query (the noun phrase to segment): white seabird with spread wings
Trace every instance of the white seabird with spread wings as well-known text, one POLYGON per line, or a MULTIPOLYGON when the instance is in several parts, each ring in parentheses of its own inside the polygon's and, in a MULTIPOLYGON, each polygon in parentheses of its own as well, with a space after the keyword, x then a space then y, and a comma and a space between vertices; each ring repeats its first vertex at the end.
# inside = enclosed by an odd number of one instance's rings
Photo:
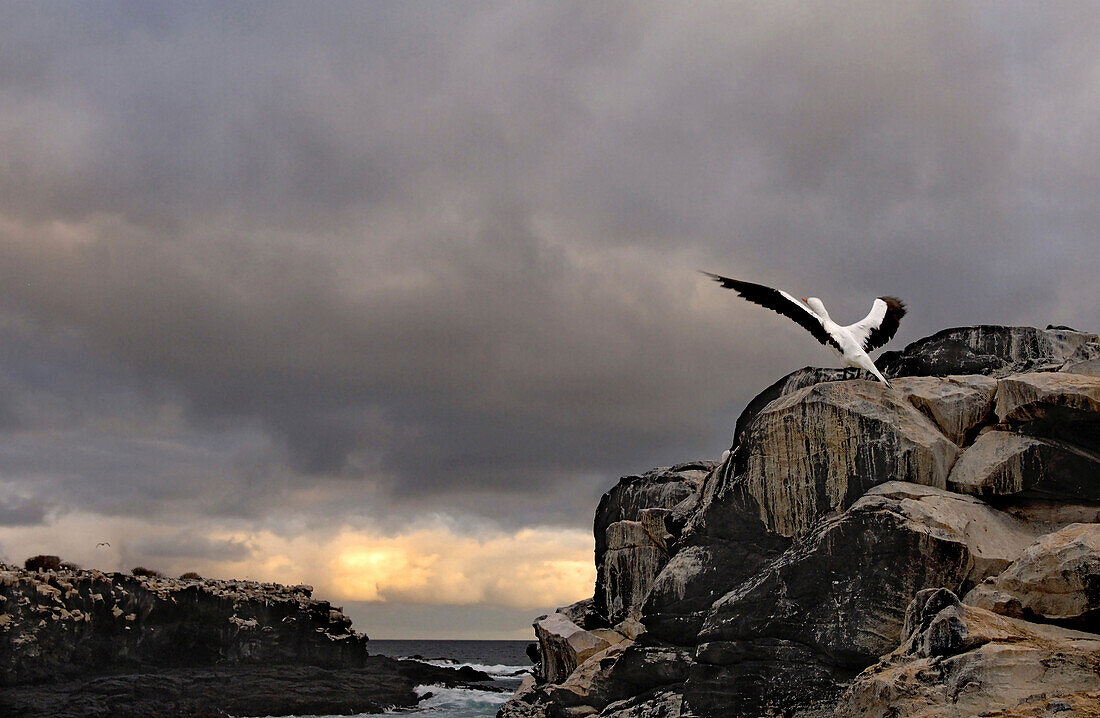
POLYGON ((887 296, 876 298, 868 315, 854 325, 842 326, 832 320, 820 299, 813 297, 799 300, 784 291, 707 272, 701 272, 728 288, 737 291, 738 295, 752 302, 773 310, 793 320, 808 331, 822 344, 832 349, 843 358, 846 365, 868 371, 889 387, 888 382, 867 354, 882 346, 894 336, 906 311, 904 303, 895 297, 887 296))

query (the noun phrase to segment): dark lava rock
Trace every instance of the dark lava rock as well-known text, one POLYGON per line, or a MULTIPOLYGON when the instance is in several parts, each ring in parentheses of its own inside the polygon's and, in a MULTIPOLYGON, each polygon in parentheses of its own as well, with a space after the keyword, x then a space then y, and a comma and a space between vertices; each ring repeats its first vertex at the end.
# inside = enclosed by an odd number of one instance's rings
POLYGON ((1097 335, 1059 328, 1043 330, 1033 327, 1012 327, 993 325, 982 325, 947 329, 912 343, 900 351, 885 352, 876 361, 876 365, 889 378, 904 376, 945 376, 955 374, 1001 375, 1038 370, 1053 370, 1059 368, 1083 345, 1099 340, 1097 335))
POLYGON ((266 666, 242 665, 127 673, 0 689, 0 715, 28 718, 220 718, 227 716, 260 716, 380 713, 392 707, 414 708, 419 699, 413 688, 421 684, 468 685, 468 677, 455 670, 372 655, 358 668, 331 669, 314 666, 266 666))
POLYGON ((0 685, 13 685, 87 675, 91 673, 211 665, 219 662, 242 663, 307 664, 328 667, 357 667, 365 660, 367 637, 351 630, 351 621, 328 602, 311 598, 312 587, 241 581, 204 580, 200 582, 83 570, 32 572, 0 566, 0 598, 6 618, 0 622, 0 685))

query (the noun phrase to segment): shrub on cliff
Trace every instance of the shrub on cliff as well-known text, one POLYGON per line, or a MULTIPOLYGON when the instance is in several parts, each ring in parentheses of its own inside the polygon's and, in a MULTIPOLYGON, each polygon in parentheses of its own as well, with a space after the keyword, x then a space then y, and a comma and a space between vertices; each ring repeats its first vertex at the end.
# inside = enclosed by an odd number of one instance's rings
POLYGON ((82 568, 77 564, 73 562, 68 561, 64 561, 60 563, 60 568, 65 570, 72 571, 78 571, 82 568))
POLYGON ((182 573, 179 577, 180 580, 202 580, 202 576, 196 572, 191 572, 182 573))
POLYGON ((139 566, 131 569, 131 574, 135 576, 144 577, 163 577, 162 573, 158 571, 139 566))
POLYGON ((60 570, 61 566, 61 560, 59 556, 53 555, 36 555, 25 560, 24 565, 26 570, 31 571, 55 570, 60 570))

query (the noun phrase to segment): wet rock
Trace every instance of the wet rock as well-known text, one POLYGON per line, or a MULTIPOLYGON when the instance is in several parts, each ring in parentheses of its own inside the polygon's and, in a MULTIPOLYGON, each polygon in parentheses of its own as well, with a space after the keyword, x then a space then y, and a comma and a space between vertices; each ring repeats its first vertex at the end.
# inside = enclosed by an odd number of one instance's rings
POLYGON ((560 718, 563 714, 562 707, 552 702, 551 698, 539 688, 534 677, 527 677, 521 683, 515 694, 498 709, 496 718, 560 718))
POLYGON ((412 708, 419 700, 414 686, 426 683, 456 686, 469 684, 459 678, 456 670, 409 661, 400 661, 380 656, 370 656, 357 668, 328 668, 293 665, 270 666, 245 664, 152 670, 12 687, 0 690, 0 715, 27 718, 148 718, 223 718, 227 715, 248 716, 380 713, 393 707, 412 708))
POLYGON ((1040 538, 1003 572, 988 579, 965 595, 965 603, 1011 616, 1052 622, 1096 632, 1100 627, 1100 524, 1074 524, 1040 538))

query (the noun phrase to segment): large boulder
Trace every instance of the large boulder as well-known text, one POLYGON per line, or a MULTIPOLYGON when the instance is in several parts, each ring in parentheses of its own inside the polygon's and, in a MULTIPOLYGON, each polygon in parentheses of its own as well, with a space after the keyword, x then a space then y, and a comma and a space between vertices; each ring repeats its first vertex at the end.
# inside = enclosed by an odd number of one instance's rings
POLYGON ((965 595, 965 603, 1012 616, 1033 620, 1055 622, 1096 632, 1100 627, 1100 524, 1073 524, 1039 539, 1003 572, 985 581, 965 595))
POLYGON ((744 432, 751 424, 759 412, 776 399, 804 388, 818 384, 849 379, 853 378, 851 370, 830 368, 804 367, 781 378, 755 396, 741 413, 736 422, 732 449, 737 446, 744 432))
POLYGON ((1043 330, 1037 328, 984 325, 947 329, 912 343, 900 351, 885 352, 876 362, 881 371, 890 378, 902 376, 943 376, 961 374, 1004 376, 1012 373, 1059 369, 1085 345, 1098 340, 1097 335, 1064 328, 1050 328, 1043 330))
POLYGON ((801 710, 808 715, 832 705, 847 680, 898 644, 906 607, 916 591, 931 586, 948 586, 960 591, 1005 568, 1035 539, 1034 531, 1020 520, 995 510, 977 500, 934 488, 892 481, 874 488, 842 515, 826 521, 761 572, 715 603, 698 636, 698 651, 687 682, 684 700, 694 716, 763 715, 772 710, 801 710))
POLYGON ((595 551, 597 576, 594 598, 596 610, 612 624, 637 616, 655 578, 668 560, 671 536, 665 526, 664 516, 679 504, 696 496, 706 476, 716 465, 710 462, 691 462, 664 469, 656 469, 639 476, 626 476, 601 498, 594 520, 595 551))
POLYGON ((624 641, 589 657, 561 683, 544 687, 544 691, 555 704, 577 711, 587 709, 602 711, 611 703, 657 692, 673 691, 679 694, 694 652, 681 648, 658 645, 643 639, 638 642, 624 641))
POLYGON ((1094 341, 1081 346, 1073 355, 1068 358, 1065 364, 1061 367, 1060 371, 1068 373, 1083 374, 1100 378, 1100 341, 1094 341))
POLYGON ((1078 374, 1046 372, 1023 374, 1001 379, 995 399, 995 412, 1000 422, 1030 434, 1063 440, 1092 451, 1100 451, 1100 378, 1078 374))
POLYGON ((1100 501, 1100 457, 1065 442, 1029 436, 1006 431, 991 431, 982 435, 959 457, 948 478, 948 488, 954 491, 989 498, 1021 494, 1026 497, 1074 502, 1100 501))
POLYGON ((971 376, 923 377, 907 377, 893 380, 892 387, 904 394, 913 405, 932 420, 946 437, 958 446, 969 443, 976 431, 993 417, 992 405, 998 382, 991 377, 976 375, 971 376))
MULTIPOLYGON (((901 396, 877 382, 859 380, 818 384, 776 399, 757 415, 737 450, 739 475, 758 509, 761 520, 768 530, 786 537, 797 537, 809 531, 821 516, 846 508, 873 486, 892 479, 943 487, 959 449, 923 414, 901 396)), ((705 522, 707 512, 726 508, 713 504, 700 508, 705 522)))
POLYGON ((1007 618, 979 608, 962 605, 951 590, 931 589, 918 593, 907 613, 906 630, 901 647, 861 674, 846 691, 833 714, 834 718, 960 718, 972 716, 1094 716, 1100 713, 1100 636, 1007 618))
POLYGON ((657 577, 643 606, 641 621, 655 638, 674 644, 694 646, 698 632, 715 601, 761 568, 790 544, 789 539, 764 531, 757 517, 746 517, 746 525, 755 526, 757 530, 747 530, 745 536, 732 539, 695 536, 691 539, 706 542, 683 546, 672 558, 657 577))
POLYGON ((585 630, 571 621, 567 616, 556 612, 548 615, 540 616, 533 624, 538 641, 541 660, 541 670, 543 679, 551 683, 558 683, 566 679, 576 668, 590 657, 626 639, 622 635, 608 629, 585 630))

